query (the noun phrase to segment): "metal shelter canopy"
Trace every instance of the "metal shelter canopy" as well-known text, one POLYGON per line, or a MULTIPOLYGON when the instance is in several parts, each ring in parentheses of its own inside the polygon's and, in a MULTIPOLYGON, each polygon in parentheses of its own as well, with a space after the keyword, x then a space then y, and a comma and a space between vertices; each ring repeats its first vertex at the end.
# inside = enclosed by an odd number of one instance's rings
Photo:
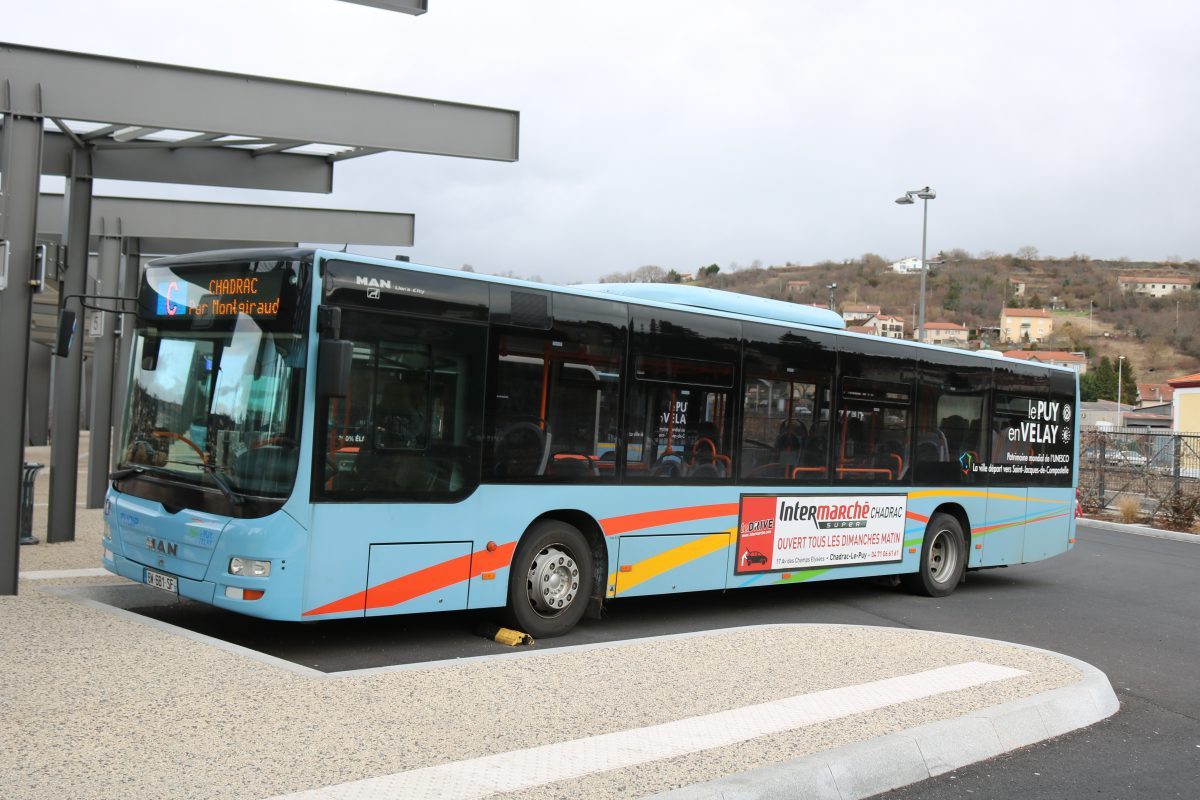
POLYGON ((395 11, 412 15, 420 15, 427 12, 427 0, 343 0, 347 2, 369 6, 391 11, 395 11))
MULTIPOLYGON (((8 391, 0 395, 0 438, 0 595, 16 594, 18 568, 21 466, 25 436, 20 420, 24 417, 36 239, 39 175, 66 175, 64 238, 67 266, 60 289, 67 295, 85 291, 92 182, 98 178, 329 192, 334 163, 387 150, 514 162, 518 157, 519 114, 509 110, 32 47, 0 42, 0 112, 4 120, 0 140, 0 238, 8 241, 8 285, 0 294, 0 359, 0 382, 8 391)), ((77 446, 59 435, 52 451, 49 541, 73 540, 77 446)), ((73 430, 78 419, 81 347, 54 365, 54 430, 73 430)), ((119 238, 106 231, 99 248, 102 263, 119 260, 119 238)), ((119 282, 101 277, 99 293, 109 293, 119 282)))
POLYGON ((330 163, 385 151, 396 151, 506 161, 518 160, 518 112, 508 110, 336 87, 0 43, 0 79, 8 84, 0 111, 8 114, 37 117, 50 121, 78 147, 89 146, 98 152, 123 149, 180 150, 195 148, 246 151, 250 158, 282 153, 318 156, 330 163))

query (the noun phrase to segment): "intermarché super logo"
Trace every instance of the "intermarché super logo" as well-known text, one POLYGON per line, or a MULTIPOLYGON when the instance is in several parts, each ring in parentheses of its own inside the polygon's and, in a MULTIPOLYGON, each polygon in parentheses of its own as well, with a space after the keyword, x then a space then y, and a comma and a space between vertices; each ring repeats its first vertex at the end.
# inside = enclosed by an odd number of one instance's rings
POLYGON ((778 518, 782 521, 812 521, 817 529, 824 530, 856 528, 865 528, 869 520, 897 518, 903 515, 903 509, 893 504, 874 506, 868 501, 857 500, 849 503, 808 503, 799 500, 780 504, 778 518))

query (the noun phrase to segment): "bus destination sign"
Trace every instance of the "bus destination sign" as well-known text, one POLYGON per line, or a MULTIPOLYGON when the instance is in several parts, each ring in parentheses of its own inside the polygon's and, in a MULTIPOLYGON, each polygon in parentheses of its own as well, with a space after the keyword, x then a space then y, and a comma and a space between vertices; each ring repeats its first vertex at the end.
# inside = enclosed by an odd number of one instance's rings
POLYGON ((281 302, 282 273, 275 271, 265 273, 217 276, 188 275, 187 279, 171 273, 151 277, 150 283, 156 296, 154 306, 156 316, 160 318, 232 318, 243 315, 261 319, 274 319, 279 313, 281 302))

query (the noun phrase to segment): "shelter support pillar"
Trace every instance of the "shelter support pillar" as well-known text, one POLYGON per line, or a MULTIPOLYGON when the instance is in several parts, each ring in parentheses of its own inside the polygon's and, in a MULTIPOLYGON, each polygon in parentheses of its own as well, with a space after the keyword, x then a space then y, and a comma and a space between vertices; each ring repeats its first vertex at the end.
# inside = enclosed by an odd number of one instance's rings
POLYGON ((39 342, 30 342, 29 363, 27 373, 27 441, 31 446, 45 446, 48 442, 49 414, 52 358, 50 349, 39 342))
MULTIPOLYGON (((80 398, 84 348, 82 340, 85 316, 78 299, 71 300, 71 308, 78 313, 76 339, 68 356, 54 358, 49 501, 47 539, 50 543, 74 541, 79 454, 80 398)), ((67 247, 66 273, 60 278, 60 301, 69 294, 81 294, 86 292, 92 193, 91 151, 77 150, 72 154, 71 175, 67 178, 64 202, 64 241, 67 247)))
MULTIPOLYGON (((8 244, 8 266, 7 285, 0 293, 0 362, 0 474, 0 596, 17 594, 19 562, 20 497, 25 439, 25 401, 32 314, 32 274, 35 255, 36 215, 42 152, 43 124, 41 117, 8 113, 4 119, 5 134, 3 147, 0 151, 0 170, 3 205, 0 232, 8 244)), ((9 91, 15 93, 26 87, 11 86, 9 91)), ((27 87, 37 94, 37 87, 27 87)))
MULTIPOLYGON (((116 313, 97 312, 100 330, 94 346, 92 371, 93 381, 91 394, 92 408, 87 478, 86 507, 90 509, 100 508, 103 504, 108 482, 112 428, 112 401, 116 346, 116 313)), ((116 295, 119 281, 121 240, 117 231, 101 231, 99 235, 99 248, 97 295, 116 295)), ((114 307, 114 300, 100 302, 103 307, 114 307)), ((105 220, 105 224, 111 226, 111 221, 105 220)))
MULTIPOLYGON (((119 438, 127 400, 127 383, 135 322, 131 315, 121 315, 117 321, 120 332, 117 342, 116 368, 114 374, 112 415, 114 435, 118 437, 116 444, 111 448, 110 467, 114 470, 119 459, 121 442, 119 438)), ((140 239, 127 236, 123 241, 124 254, 122 263, 119 294, 123 297, 136 297, 141 277, 141 269, 140 239)), ((127 307, 133 304, 121 304, 127 307)))

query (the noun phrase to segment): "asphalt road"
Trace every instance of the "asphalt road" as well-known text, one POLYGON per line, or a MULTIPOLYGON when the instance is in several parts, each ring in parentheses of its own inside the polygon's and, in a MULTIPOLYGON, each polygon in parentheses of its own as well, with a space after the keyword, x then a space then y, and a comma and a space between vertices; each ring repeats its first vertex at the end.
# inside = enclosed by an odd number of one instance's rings
POLYGON ((886 794, 887 800, 962 798, 1200 798, 1200 545, 1112 532, 1080 526, 1079 545, 1071 554, 1042 563, 1005 570, 977 596, 985 581, 972 576, 964 594, 951 596, 950 614, 893 614, 894 623, 989 637, 1051 649, 1085 660, 1106 672, 1122 705, 1117 715, 1096 726, 886 794))
MULTIPOLYGON (((896 626, 966 634, 1042 647, 1083 659, 1106 672, 1123 705, 1119 714, 1097 726, 885 795, 889 798, 1200 798, 1200 545, 1112 532, 1081 526, 1076 550, 1046 562, 974 573, 950 598, 928 600, 858 580, 725 593, 714 592, 613 602, 605 620, 585 622, 565 638, 537 642, 538 649, 760 623, 809 622, 896 626)), ((474 628, 493 617, 487 613, 427 615, 305 624, 265 623, 174 599, 144 587, 131 585, 88 590, 93 598, 327 672, 507 652, 507 648, 475 635, 474 628)))

